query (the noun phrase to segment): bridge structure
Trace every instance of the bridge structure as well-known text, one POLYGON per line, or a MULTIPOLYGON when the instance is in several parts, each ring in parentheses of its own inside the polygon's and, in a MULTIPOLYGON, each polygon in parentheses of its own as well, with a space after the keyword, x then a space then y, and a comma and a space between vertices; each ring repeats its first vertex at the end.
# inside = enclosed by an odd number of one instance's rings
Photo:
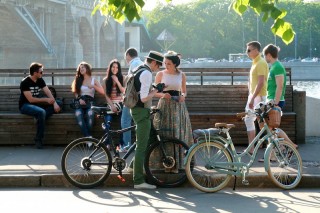
POLYGON ((120 24, 116 22, 111 18, 106 22, 106 17, 100 15, 99 12, 92 16, 93 0, 0 0, 0 66, 2 69, 11 68, 25 68, 29 66, 31 62, 36 61, 42 63, 48 68, 57 68, 76 67, 81 61, 85 61, 93 65, 93 67, 106 67, 111 59, 115 58, 122 59, 126 46, 135 46, 139 50, 140 45, 139 38, 133 37, 131 43, 127 33, 136 34, 132 36, 139 36, 139 29, 132 30, 133 26, 129 26, 126 34, 126 24, 120 24))

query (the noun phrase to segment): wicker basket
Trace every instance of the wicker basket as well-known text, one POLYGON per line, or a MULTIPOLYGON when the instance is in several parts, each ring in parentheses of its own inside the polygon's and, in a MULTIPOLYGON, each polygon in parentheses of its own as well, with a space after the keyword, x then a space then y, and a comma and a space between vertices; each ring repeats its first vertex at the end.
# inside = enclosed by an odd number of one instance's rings
POLYGON ((267 119, 265 119, 269 127, 274 128, 278 128, 280 126, 281 120, 281 108, 277 106, 275 106, 269 111, 268 115, 269 116, 265 118, 267 119))

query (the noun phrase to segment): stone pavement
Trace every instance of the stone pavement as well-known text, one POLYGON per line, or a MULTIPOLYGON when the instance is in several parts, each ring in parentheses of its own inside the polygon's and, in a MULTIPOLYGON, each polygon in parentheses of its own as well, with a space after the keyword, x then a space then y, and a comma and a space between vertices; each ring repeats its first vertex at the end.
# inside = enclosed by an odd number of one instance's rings
MULTIPOLYGON (((46 146, 41 150, 35 149, 35 146, 0 146, 0 187, 72 187, 63 176, 61 169, 60 160, 64 147, 60 146, 46 146)), ((320 187, 320 137, 306 137, 306 144, 299 144, 299 151, 303 160, 303 177, 298 187, 320 187)), ((275 187, 265 172, 263 163, 255 162, 248 175, 249 186, 242 186, 240 177, 237 180, 237 187, 275 187)), ((124 176, 126 180, 124 183, 118 180, 116 171, 113 170, 110 176, 102 187, 115 186, 119 186, 132 187, 132 174, 125 173, 124 176)), ((260 148, 257 159, 263 156, 264 150, 260 148)), ((229 186, 233 185, 234 181, 230 181, 229 186)), ((191 187, 187 182, 184 187, 191 187)), ((236 147, 240 150, 245 147, 236 147)))

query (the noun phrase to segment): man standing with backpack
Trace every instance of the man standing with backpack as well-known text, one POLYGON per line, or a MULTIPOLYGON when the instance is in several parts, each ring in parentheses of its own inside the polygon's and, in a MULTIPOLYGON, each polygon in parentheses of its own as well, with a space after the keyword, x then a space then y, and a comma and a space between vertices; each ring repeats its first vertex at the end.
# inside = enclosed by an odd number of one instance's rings
POLYGON ((146 58, 144 66, 144 70, 136 74, 134 78, 134 85, 137 92, 139 92, 139 99, 135 107, 131 108, 131 114, 136 125, 136 145, 134 165, 133 172, 133 180, 135 189, 155 189, 157 186, 146 183, 144 178, 143 169, 145 157, 145 153, 147 148, 151 129, 150 110, 152 103, 152 97, 159 91, 156 89, 152 89, 152 72, 158 71, 162 63, 164 58, 162 54, 158 52, 154 51, 150 51, 146 58))
MULTIPOLYGON (((132 72, 134 70, 139 66, 143 64, 143 63, 138 56, 138 53, 136 49, 131 47, 127 49, 125 53, 125 59, 129 66, 127 76, 129 76, 132 72)), ((127 128, 131 126, 132 117, 130 113, 130 108, 123 106, 121 118, 121 127, 122 129, 127 128)), ((131 131, 128 131, 123 133, 123 149, 126 150, 131 146, 131 131)))

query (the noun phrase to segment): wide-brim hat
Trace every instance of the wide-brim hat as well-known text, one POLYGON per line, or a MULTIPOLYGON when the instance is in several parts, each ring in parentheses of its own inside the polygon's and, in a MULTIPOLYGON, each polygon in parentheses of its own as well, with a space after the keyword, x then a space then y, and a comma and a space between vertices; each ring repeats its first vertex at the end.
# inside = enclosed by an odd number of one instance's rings
POLYGON ((163 54, 160 53, 156 51, 150 51, 147 57, 146 55, 145 58, 148 58, 156 61, 161 63, 162 65, 164 58, 163 54))

